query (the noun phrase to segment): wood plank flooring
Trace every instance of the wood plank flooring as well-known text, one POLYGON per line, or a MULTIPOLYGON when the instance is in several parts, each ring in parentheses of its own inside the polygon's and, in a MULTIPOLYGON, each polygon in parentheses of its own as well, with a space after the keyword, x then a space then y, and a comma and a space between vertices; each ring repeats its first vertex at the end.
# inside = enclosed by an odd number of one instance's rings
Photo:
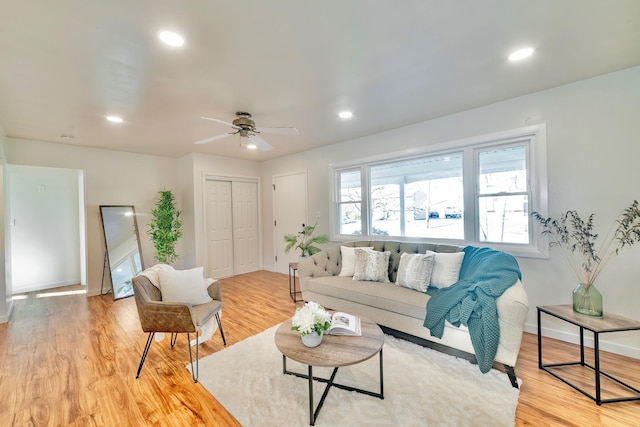
MULTIPOLYGON (((186 336, 180 336, 174 349, 170 348, 169 339, 153 343, 140 378, 136 380, 135 375, 146 336, 140 329, 134 298, 115 301, 108 295, 87 298, 83 293, 56 294, 62 291, 77 292, 82 288, 75 286, 28 294, 24 299, 17 299, 10 323, 0 324, 0 426, 238 426, 237 421, 199 384, 194 384, 185 366, 189 362, 186 336)), ((536 336, 525 334, 516 373, 523 381, 516 417, 516 426, 640 426, 640 401, 599 405, 538 368, 536 336)), ((290 318, 296 306, 289 298, 287 275, 260 271, 222 280, 225 303, 222 319, 228 346, 290 318)), ((640 389, 640 360, 603 353, 603 368, 622 377, 640 389)), ((577 346, 545 338, 545 362, 576 360, 577 346)), ((217 332, 213 339, 200 346, 200 357, 224 349, 220 336, 217 332)), ((586 388, 593 382, 593 377, 578 372, 571 375, 586 388)), ((617 387, 607 385, 607 392, 618 393, 617 387)))

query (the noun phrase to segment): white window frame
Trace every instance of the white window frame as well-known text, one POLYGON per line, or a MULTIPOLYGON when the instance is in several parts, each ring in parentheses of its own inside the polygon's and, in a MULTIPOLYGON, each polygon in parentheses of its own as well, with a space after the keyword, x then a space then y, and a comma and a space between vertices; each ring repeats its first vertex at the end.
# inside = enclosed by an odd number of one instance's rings
POLYGON ((516 129, 432 145, 416 150, 416 149, 335 163, 329 165, 331 213, 330 218, 330 235, 333 242, 351 241, 355 238, 381 240, 395 240, 399 239, 423 242, 432 242, 491 247, 508 252, 515 256, 538 258, 549 258, 548 241, 541 236, 537 224, 529 217, 529 244, 522 244, 479 242, 478 205, 479 201, 477 152, 501 146, 517 145, 524 142, 527 146, 528 154, 528 165, 527 169, 530 193, 529 213, 536 211, 543 216, 548 216, 548 198, 546 148, 546 124, 539 124, 516 129), (464 212, 464 240, 427 238, 368 235, 370 211, 370 183, 369 175, 370 167, 377 164, 430 155, 443 155, 453 151, 463 152, 464 212), (360 168, 361 175, 362 221, 362 236, 340 235, 338 201, 340 197, 339 173, 360 168))

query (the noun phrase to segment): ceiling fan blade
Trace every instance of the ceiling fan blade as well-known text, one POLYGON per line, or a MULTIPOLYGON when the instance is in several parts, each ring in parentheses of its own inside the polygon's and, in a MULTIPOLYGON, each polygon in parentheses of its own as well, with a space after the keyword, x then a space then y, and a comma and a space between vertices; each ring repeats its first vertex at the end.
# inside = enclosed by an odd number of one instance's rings
POLYGON ((299 135, 299 131, 294 127, 259 127, 261 128, 256 128, 256 131, 263 133, 281 134, 288 135, 299 135))
POLYGON ((273 149, 273 147, 262 138, 258 135, 253 134, 249 134, 248 137, 250 141, 254 143, 257 147, 259 149, 263 151, 267 151, 273 149))
POLYGON ((228 133, 219 135, 216 136, 210 137, 194 142, 194 144, 196 144, 200 145, 215 141, 229 136, 233 134, 234 133, 228 133))
POLYGON ((235 128, 232 123, 225 122, 225 121, 213 118, 205 117, 201 117, 201 119, 213 121, 221 123, 235 128))

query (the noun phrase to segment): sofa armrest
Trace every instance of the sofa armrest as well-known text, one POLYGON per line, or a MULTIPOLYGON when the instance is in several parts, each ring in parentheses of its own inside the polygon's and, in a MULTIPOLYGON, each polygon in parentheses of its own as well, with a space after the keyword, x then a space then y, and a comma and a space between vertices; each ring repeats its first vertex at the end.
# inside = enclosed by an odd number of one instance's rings
MULTIPOLYGON (((500 327, 500 345, 516 356, 519 352, 520 347, 525 324, 529 310, 527 294, 521 281, 519 279, 515 284, 506 290, 496 301, 500 327)), ((515 366, 515 357, 510 365, 515 366)))

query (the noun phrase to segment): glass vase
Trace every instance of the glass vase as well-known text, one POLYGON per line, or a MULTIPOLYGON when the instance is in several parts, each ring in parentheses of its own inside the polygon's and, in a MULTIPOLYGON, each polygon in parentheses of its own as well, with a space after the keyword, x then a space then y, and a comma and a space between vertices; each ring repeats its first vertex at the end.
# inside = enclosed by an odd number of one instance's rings
POLYGON ((576 313, 593 317, 603 318, 603 301, 601 293, 597 290, 593 284, 589 285, 580 284, 573 290, 573 311, 576 313))

